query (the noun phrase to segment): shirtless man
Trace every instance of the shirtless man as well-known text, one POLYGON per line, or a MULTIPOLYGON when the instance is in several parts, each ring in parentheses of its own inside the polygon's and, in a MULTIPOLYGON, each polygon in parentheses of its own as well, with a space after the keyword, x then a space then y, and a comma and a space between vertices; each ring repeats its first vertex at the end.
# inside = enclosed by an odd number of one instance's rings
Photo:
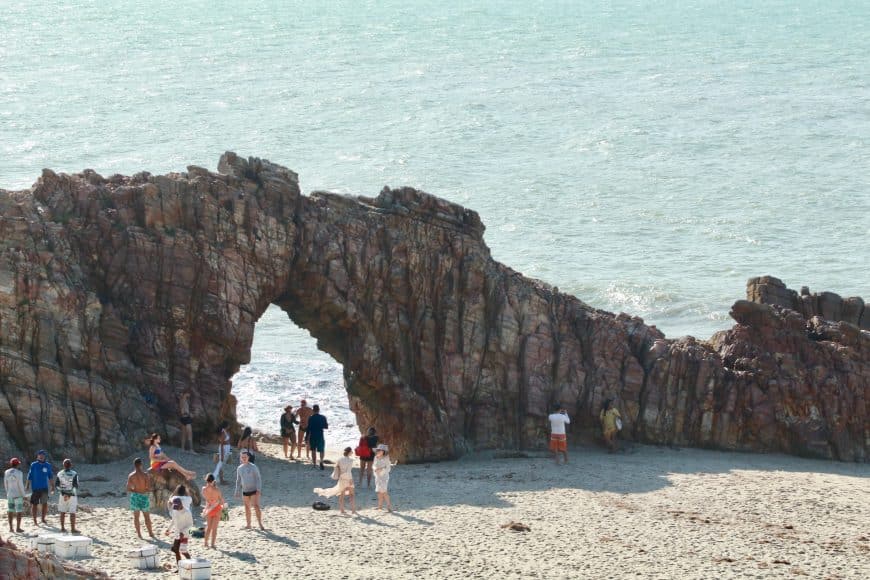
MULTIPOLYGON (((306 400, 302 399, 297 410, 297 418, 299 421, 298 438, 297 440, 299 452, 299 456, 301 459, 301 452, 303 444, 307 441, 306 435, 308 427, 308 421, 313 412, 312 408, 307 406, 306 400)), ((306 446, 306 458, 309 458, 311 453, 310 446, 306 446)))
POLYGON ((150 480, 148 475, 144 472, 141 459, 137 457, 134 461, 134 471, 129 474, 127 482, 127 489, 130 493, 130 508, 133 513, 135 530, 140 539, 144 539, 141 533, 139 513, 142 512, 148 532, 149 536, 156 539, 152 530, 152 525, 149 512, 150 506, 149 496, 150 490, 150 480))
POLYGON ((179 403, 179 413, 181 425, 181 448, 183 452, 186 446, 185 443, 189 444, 189 450, 194 454, 193 445, 192 420, 190 409, 190 393, 186 392, 181 395, 179 403))

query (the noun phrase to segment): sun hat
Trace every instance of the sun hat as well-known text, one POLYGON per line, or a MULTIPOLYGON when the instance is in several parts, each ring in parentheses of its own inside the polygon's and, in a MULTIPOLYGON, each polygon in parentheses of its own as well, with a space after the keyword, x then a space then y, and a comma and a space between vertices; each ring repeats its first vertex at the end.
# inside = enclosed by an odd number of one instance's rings
POLYGON ((380 451, 388 452, 389 449, 387 445, 385 444, 380 444, 375 447, 375 451, 381 450, 380 451))
POLYGON ((10 459, 9 463, 11 466, 15 466, 20 465, 21 462, 20 461, 17 457, 14 457, 10 459))

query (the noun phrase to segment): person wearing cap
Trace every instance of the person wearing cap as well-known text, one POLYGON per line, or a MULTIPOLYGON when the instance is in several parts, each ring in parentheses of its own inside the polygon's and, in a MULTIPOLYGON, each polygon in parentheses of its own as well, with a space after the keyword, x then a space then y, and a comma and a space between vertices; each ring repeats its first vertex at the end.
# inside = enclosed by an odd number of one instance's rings
POLYGON ((21 525, 24 509, 24 500, 25 492, 24 477, 19 468, 21 461, 16 457, 12 457, 9 462, 9 467, 4 474, 4 486, 7 496, 7 507, 9 527, 10 532, 23 532, 21 525), (17 520, 16 529, 13 529, 13 520, 17 520))
MULTIPOLYGON (((294 425, 298 422, 294 413, 292 405, 285 406, 284 412, 280 418, 280 432, 283 443, 283 450, 285 458, 288 458, 288 448, 289 450, 289 459, 294 459, 294 453, 296 449, 296 435, 294 425)), ((301 456, 301 448, 300 450, 300 458, 301 456)))
POLYGON ((375 476, 375 488, 378 499, 378 504, 377 509, 381 510, 384 504, 389 512, 393 511, 388 489, 389 483, 389 476, 391 469, 390 459, 388 453, 389 450, 387 444, 380 444, 375 447, 375 458, 373 462, 373 468, 375 476))
MULTIPOLYGON (((308 407, 306 399, 302 399, 296 413, 299 425, 297 439, 298 457, 301 458, 301 452, 307 440, 308 424, 309 419, 313 413, 312 408, 308 407)), ((311 453, 310 446, 306 451, 306 457, 310 457, 311 453)))
POLYGON ((49 493, 54 493, 54 488, 53 469, 51 464, 46 461, 46 450, 39 450, 37 453, 37 460, 31 463, 28 473, 26 487, 30 489, 32 493, 30 501, 31 505, 31 511, 35 526, 40 525, 37 520, 38 506, 42 504, 42 523, 47 524, 48 501, 49 493))
POLYGON ((58 506, 57 508, 60 515, 61 531, 66 533, 65 522, 66 513, 70 515, 71 530, 74 535, 79 533, 75 526, 76 520, 77 502, 78 476, 77 472, 72 469, 72 462, 69 458, 63 460, 63 469, 57 473, 54 484, 59 493, 58 506))
POLYGON ((246 529, 251 529, 251 509, 255 511, 258 523, 261 530, 265 530, 262 521, 260 501, 262 486, 262 479, 258 467, 249 461, 249 452, 243 449, 240 453, 240 459, 241 463, 237 469, 237 476, 234 497, 239 497, 240 490, 243 498, 245 508, 246 524, 246 529))

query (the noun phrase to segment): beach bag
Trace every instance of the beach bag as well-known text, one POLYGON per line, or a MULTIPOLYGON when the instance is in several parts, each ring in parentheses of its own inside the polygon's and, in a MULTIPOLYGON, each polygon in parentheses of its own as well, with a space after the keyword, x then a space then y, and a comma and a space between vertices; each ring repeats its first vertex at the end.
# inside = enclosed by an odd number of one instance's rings
POLYGON ((331 479, 334 480, 338 480, 340 476, 340 470, 338 464, 336 464, 333 469, 333 470, 331 474, 331 479))
POLYGON ((623 424, 621 418, 617 417, 615 419, 615 425, 618 431, 621 431, 623 427, 623 424))
POLYGON ((326 511, 330 509, 329 505, 323 502, 319 501, 312 503, 312 505, 313 509, 319 511, 326 511))
POLYGON ((359 443, 354 452, 356 456, 362 459, 368 459, 372 457, 372 451, 368 444, 367 438, 364 436, 360 438, 359 443))

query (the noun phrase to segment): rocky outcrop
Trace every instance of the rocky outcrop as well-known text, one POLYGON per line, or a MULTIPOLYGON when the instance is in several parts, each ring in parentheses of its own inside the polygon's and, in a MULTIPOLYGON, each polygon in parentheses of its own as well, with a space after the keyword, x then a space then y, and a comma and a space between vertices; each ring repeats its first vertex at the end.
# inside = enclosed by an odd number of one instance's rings
POLYGON ((870 330, 870 308, 866 307, 862 297, 853 297, 843 298, 834 292, 810 293, 809 288, 805 286, 801 288, 800 294, 793 290, 788 289, 782 281, 772 276, 764 276, 750 279, 747 285, 747 299, 757 303, 775 305, 798 312, 805 318, 809 319, 818 316, 829 321, 843 321, 856 326, 864 330, 870 330))
POLYGON ((559 402, 574 416, 571 438, 592 438, 603 399, 615 396, 625 419, 624 436, 640 441, 746 450, 772 450, 866 462, 869 443, 867 403, 870 386, 870 335, 847 321, 806 316, 788 304, 738 301, 731 310, 737 325, 705 342, 689 338, 670 340, 637 317, 601 311, 494 261, 483 239, 484 226, 475 212, 410 188, 384 189, 375 199, 318 192, 302 196, 295 173, 269 162, 226 153, 215 173, 191 165, 186 173, 102 177, 89 170, 74 176, 46 171, 30 191, 0 192, 0 443, 27 453, 46 445, 58 454, 100 460, 124 455, 151 430, 175 435, 177 397, 190 389, 197 436, 211 435, 220 418, 234 419, 231 377, 249 359, 254 325, 269 304, 277 304, 343 366, 347 391, 361 425, 375 424, 395 455, 406 460, 451 458, 475 447, 540 447, 546 443, 547 413, 559 402))
POLYGON ((41 578, 49 578, 55 580, 99 580, 108 579, 108 575, 103 572, 88 568, 76 563, 62 561, 52 555, 42 554, 32 550, 22 550, 13 544, 8 542, 0 546, 0 578, 7 580, 31 580, 41 578))

